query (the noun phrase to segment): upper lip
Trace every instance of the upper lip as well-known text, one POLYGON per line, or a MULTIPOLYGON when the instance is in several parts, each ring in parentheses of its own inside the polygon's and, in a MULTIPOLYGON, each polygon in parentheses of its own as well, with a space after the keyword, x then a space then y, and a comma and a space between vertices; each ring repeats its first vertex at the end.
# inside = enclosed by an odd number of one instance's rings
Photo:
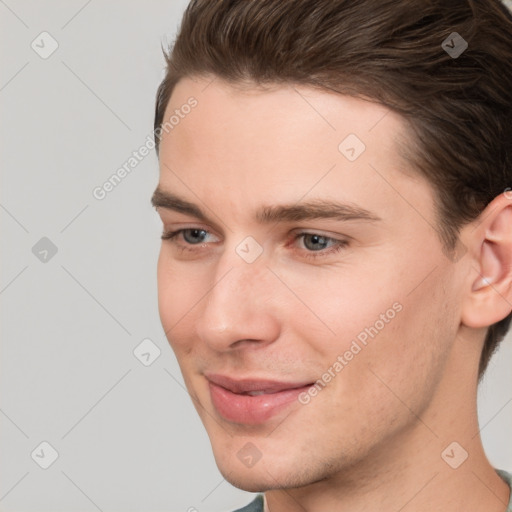
POLYGON ((303 387, 313 383, 309 381, 291 382, 286 382, 267 379, 235 379, 227 376, 216 374, 207 374, 206 377, 209 382, 222 387, 234 393, 245 393, 255 391, 263 391, 267 393, 276 393, 281 391, 303 387))

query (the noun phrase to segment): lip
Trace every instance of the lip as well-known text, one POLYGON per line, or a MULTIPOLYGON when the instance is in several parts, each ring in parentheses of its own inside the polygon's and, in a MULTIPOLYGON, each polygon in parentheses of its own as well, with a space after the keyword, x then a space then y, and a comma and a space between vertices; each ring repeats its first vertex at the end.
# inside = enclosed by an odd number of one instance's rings
POLYGON ((242 424, 251 425, 262 424, 298 400, 298 396, 312 386, 315 382, 286 382, 267 379, 234 379, 226 376, 214 374, 216 375, 206 375, 213 405, 219 414, 228 421, 242 424), (264 392, 254 396, 249 395, 250 392, 264 392))

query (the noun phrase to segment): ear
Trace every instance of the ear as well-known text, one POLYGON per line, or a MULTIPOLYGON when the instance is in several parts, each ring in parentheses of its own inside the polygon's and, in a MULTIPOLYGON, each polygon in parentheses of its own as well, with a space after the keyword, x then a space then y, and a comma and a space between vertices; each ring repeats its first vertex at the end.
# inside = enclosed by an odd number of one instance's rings
POLYGON ((464 236, 471 259, 466 285, 467 294, 464 300, 461 320, 464 325, 474 328, 487 327, 505 318, 512 310, 512 194, 506 192, 498 196, 489 204, 475 221, 464 228, 464 236))

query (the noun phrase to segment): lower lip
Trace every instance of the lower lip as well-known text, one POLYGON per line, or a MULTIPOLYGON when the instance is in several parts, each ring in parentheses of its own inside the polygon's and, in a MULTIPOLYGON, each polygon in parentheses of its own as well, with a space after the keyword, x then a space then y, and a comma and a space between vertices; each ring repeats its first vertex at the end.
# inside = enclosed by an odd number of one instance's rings
POLYGON ((216 409, 223 418, 231 422, 250 425, 262 424, 294 402, 298 402, 298 396, 309 389, 312 385, 309 385, 299 388, 284 390, 276 393, 253 396, 234 393, 209 381, 210 392, 213 404, 216 409))

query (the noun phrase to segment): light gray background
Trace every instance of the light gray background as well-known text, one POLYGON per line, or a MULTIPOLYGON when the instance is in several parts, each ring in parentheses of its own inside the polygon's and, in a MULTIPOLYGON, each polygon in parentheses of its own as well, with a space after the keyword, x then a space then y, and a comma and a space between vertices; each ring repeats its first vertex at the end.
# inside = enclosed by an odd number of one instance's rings
MULTIPOLYGON (((143 2, 85 0, 57 1, 0 0, 0 47, 2 63, 0 81, 2 175, 0 209, 3 254, 0 281, 2 342, 1 377, 0 511, 188 511, 193 507, 200 512, 231 510, 252 500, 252 495, 231 487, 217 470, 205 432, 186 392, 173 354, 163 334, 157 310, 156 264, 160 242, 160 221, 148 202, 158 180, 157 160, 153 150, 103 201, 93 198, 92 189, 103 184, 145 141, 152 129, 155 93, 165 64, 159 46, 173 40, 186 0, 152 0, 143 2), (160 356, 146 368, 132 352, 147 337, 161 350, 160 356), (49 238, 59 251, 44 263, 31 250, 43 237, 49 238), (45 60, 30 47, 33 40, 46 52, 51 42, 38 35, 47 30, 60 46, 45 60), (51 453, 38 445, 45 440, 58 451, 58 459, 46 470, 37 465, 51 453)), ((480 392, 479 410, 484 443, 494 467, 512 470, 512 371, 512 339, 510 335, 491 364, 480 392)))

